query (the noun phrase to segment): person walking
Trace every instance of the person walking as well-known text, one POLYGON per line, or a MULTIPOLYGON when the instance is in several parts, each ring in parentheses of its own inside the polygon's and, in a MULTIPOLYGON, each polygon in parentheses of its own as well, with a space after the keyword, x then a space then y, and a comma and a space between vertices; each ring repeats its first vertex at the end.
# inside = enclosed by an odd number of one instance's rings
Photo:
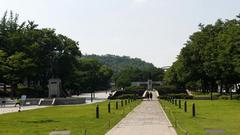
POLYGON ((18 97, 16 100, 15 107, 18 105, 20 106, 20 99, 18 97))
POLYGON ((18 104, 18 112, 21 112, 21 100, 18 98, 16 99, 15 108, 18 104))
POLYGON ((149 95, 151 100, 152 100, 153 95, 151 91, 149 95))
POLYGON ((149 92, 147 90, 145 98, 146 96, 147 99, 148 101, 149 99, 149 92))

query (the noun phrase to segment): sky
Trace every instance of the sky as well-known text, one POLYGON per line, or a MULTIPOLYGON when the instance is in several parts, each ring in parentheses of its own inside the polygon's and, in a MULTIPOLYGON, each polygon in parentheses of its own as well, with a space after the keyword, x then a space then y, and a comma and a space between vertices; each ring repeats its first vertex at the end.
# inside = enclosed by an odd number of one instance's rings
POLYGON ((240 0, 0 0, 0 15, 2 16, 6 10, 19 14, 19 22, 33 20, 37 24, 39 24, 39 28, 55 28, 57 33, 65 35, 79 42, 79 48, 83 54, 99 54, 97 55, 111 54, 123 56, 129 56, 135 58, 140 58, 153 64, 158 67, 169 66, 176 60, 176 58, 184 44, 192 33, 198 31, 198 23, 209 24, 213 23, 218 19, 232 19, 240 13, 240 0))

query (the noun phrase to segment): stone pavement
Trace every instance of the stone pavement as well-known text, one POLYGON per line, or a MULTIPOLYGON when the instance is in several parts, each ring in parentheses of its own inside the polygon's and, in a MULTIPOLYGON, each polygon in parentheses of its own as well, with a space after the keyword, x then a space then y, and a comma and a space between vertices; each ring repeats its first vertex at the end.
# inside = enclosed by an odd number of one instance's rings
POLYGON ((109 91, 98 91, 95 93, 95 97, 93 98, 93 102, 91 102, 91 93, 83 93, 77 96, 78 95, 74 95, 71 97, 82 97, 86 98, 86 104, 90 104, 99 102, 103 102, 103 101, 107 100, 108 97, 111 92, 109 91))
POLYGON ((145 100, 131 112, 114 127, 105 135, 177 135, 177 134, 174 128, 173 128, 166 115, 158 101, 156 97, 156 95, 153 91, 154 96, 152 101, 145 100))
MULTIPOLYGON (((86 104, 96 103, 97 102, 101 102, 105 101, 108 97, 110 93, 110 91, 100 91, 95 93, 95 99, 94 97, 93 102, 91 102, 90 97, 91 97, 91 93, 84 93, 78 96, 72 96, 75 97, 85 97, 86 99, 86 104)), ((18 109, 18 107, 14 107, 14 104, 10 104, 12 105, 6 105, 5 107, 1 107, 0 105, 0 115, 3 114, 7 113, 18 112, 19 107, 18 109)), ((50 107, 48 106, 39 106, 36 105, 32 106, 23 106, 21 109, 22 111, 27 110, 37 109, 41 108, 50 107)), ((14 100, 13 102, 15 102, 14 100)))
MULTIPOLYGON (((18 112, 19 108, 20 107, 14 107, 14 105, 6 105, 6 107, 0 107, 0 114, 10 113, 14 112, 18 112)), ((44 108, 48 106, 25 106, 21 108, 21 111, 27 110, 31 110, 35 109, 44 108)))

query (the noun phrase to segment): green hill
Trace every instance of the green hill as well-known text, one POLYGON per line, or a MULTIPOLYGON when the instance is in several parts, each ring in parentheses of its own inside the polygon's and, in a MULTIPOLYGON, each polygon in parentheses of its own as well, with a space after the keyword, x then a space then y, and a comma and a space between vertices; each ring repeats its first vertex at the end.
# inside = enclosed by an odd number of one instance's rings
POLYGON ((148 71, 153 69, 156 68, 153 64, 146 62, 138 58, 131 58, 127 56, 119 56, 107 54, 108 55, 86 55, 83 57, 94 58, 95 58, 99 60, 100 62, 101 63, 108 66, 109 67, 115 72, 113 73, 119 73, 121 71, 130 67, 135 68, 142 70, 146 70, 148 71))

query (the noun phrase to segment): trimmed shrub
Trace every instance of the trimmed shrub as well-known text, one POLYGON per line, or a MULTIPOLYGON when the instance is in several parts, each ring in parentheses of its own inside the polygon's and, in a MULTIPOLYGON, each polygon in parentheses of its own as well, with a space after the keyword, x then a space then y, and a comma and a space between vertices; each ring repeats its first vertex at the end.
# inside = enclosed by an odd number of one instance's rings
POLYGON ((118 96, 118 99, 127 99, 132 98, 136 95, 132 94, 126 94, 118 96))
POLYGON ((128 98, 128 96, 132 95, 130 96, 135 96, 137 98, 142 98, 142 96, 145 90, 128 90, 124 91, 117 91, 115 95, 111 97, 108 98, 111 99, 116 99, 125 97, 128 98), (124 95, 128 95, 126 96, 124 95))
POLYGON ((160 95, 160 98, 166 99, 168 97, 172 97, 178 99, 193 99, 193 96, 190 96, 185 93, 179 93, 175 94, 172 94, 160 95))
POLYGON ((125 89, 127 90, 146 90, 146 87, 142 86, 130 86, 125 89))
POLYGON ((164 95, 172 93, 183 93, 186 91, 182 89, 178 89, 174 86, 170 86, 164 85, 163 86, 155 87, 156 91, 157 89, 160 95, 164 95))
POLYGON ((222 95, 218 97, 220 98, 219 99, 229 100, 230 98, 230 96, 228 95, 222 95))

